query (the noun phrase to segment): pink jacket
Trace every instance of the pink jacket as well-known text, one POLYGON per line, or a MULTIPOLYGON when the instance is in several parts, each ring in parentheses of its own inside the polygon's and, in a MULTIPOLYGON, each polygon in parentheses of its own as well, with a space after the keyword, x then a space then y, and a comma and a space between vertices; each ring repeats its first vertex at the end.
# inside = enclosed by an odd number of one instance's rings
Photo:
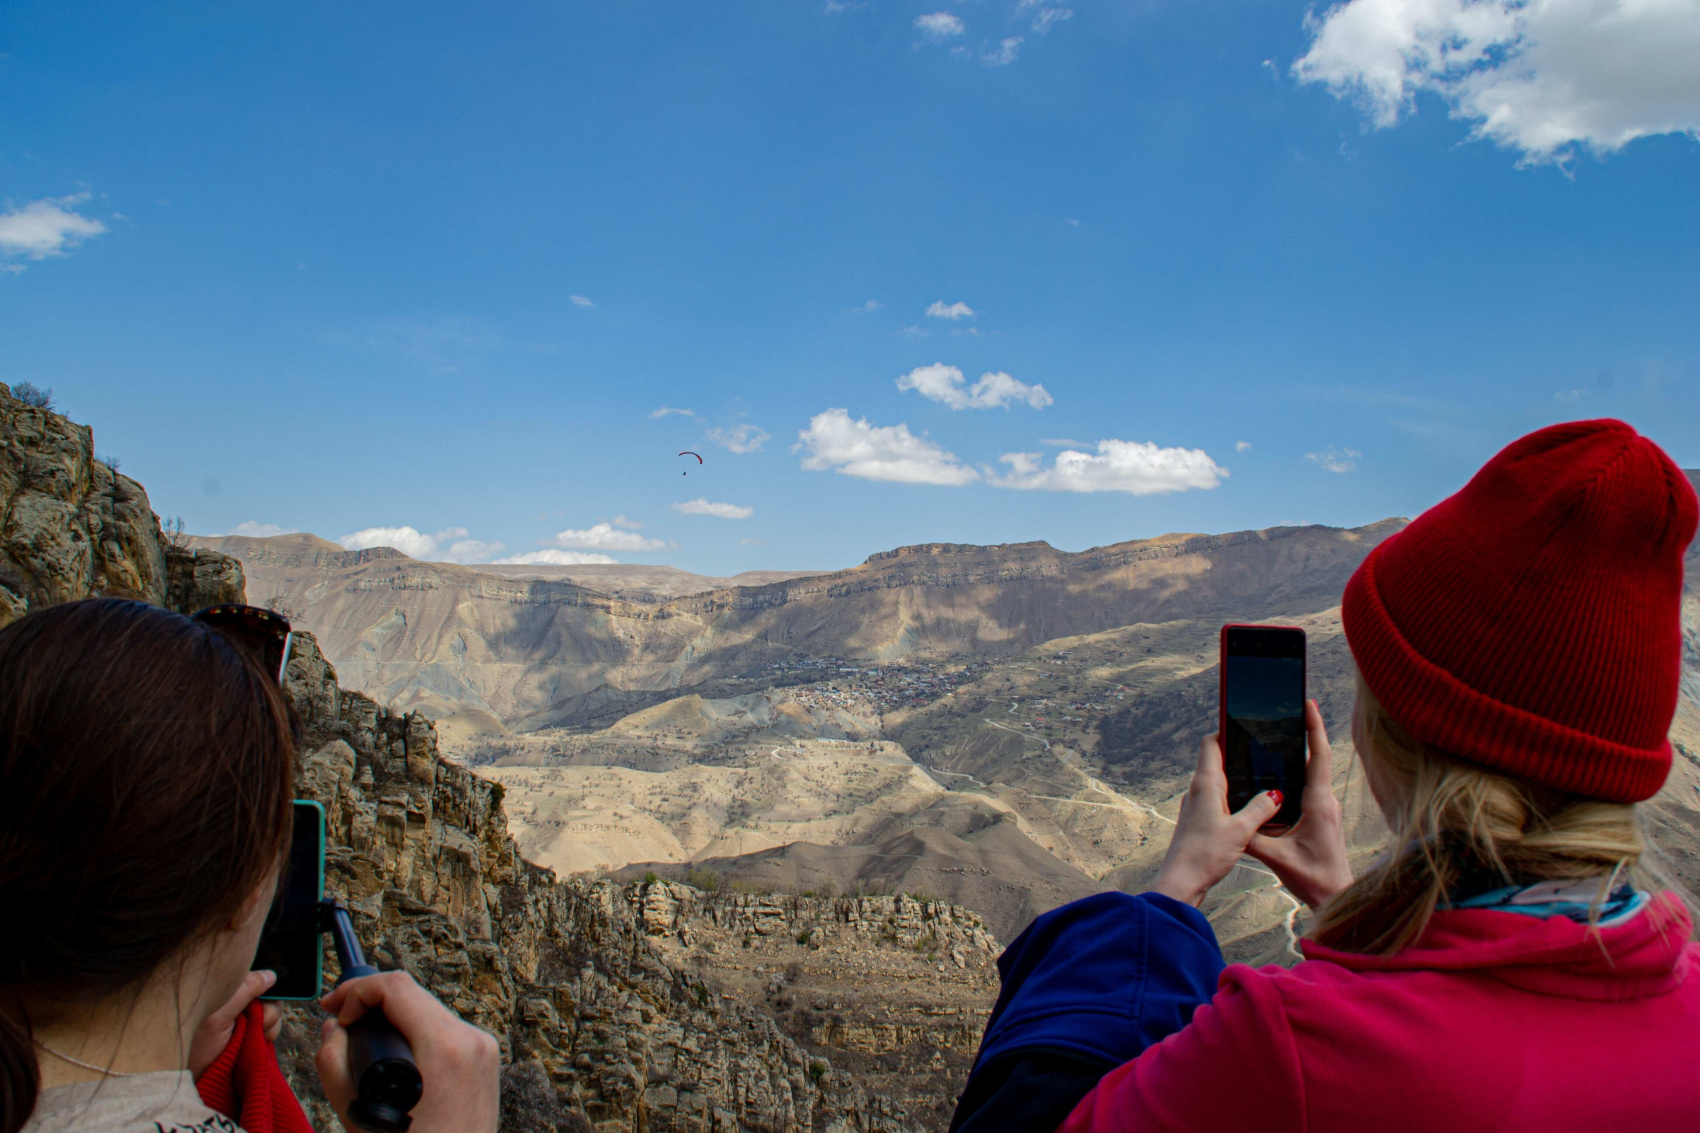
POLYGON ((1390 960, 1345 953, 1305 942, 1306 961, 1292 968, 1231 966, 1222 975, 1213 1001, 1199 1008, 1190 1024, 1107 1075, 1078 1105, 1058 1132, 1403 1133, 1488 1130, 1516 1133, 1617 1130, 1652 1133, 1700 1128, 1700 947, 1690 941, 1691 919, 1673 895, 1665 894, 1639 915, 1592 938, 1587 927, 1566 919, 1481 910, 1440 911, 1417 943, 1390 960))

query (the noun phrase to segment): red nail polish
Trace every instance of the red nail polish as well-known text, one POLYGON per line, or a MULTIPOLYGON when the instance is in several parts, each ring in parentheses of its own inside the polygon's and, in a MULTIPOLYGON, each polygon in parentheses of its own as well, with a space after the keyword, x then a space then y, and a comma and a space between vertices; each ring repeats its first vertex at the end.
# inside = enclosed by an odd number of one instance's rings
POLYGON ((1283 793, 1277 789, 1273 789, 1267 792, 1269 796, 1277 806, 1281 805, 1284 799, 1283 793))

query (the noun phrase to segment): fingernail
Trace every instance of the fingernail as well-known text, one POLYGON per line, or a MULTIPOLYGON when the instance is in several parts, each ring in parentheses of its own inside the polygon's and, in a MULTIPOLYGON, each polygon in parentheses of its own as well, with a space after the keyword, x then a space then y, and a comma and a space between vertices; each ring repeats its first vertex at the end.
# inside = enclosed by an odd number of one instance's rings
POLYGON ((261 970, 260 974, 265 985, 269 987, 276 983, 277 977, 275 971, 269 970, 261 970))
POLYGON ((337 1025, 336 1017, 332 1016, 326 1018, 322 1025, 322 1037, 329 1038, 334 1031, 337 1025))
POLYGON ((1273 802, 1278 806, 1282 804, 1284 797, 1283 793, 1276 788, 1266 792, 1273 802))

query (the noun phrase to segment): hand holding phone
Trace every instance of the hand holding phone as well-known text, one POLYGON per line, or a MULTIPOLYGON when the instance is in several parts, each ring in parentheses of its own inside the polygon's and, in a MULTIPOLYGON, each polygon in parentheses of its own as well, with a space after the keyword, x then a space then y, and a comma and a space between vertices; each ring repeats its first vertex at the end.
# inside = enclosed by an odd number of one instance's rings
POLYGON ((1331 747, 1324 722, 1315 701, 1307 702, 1305 719, 1309 757, 1306 767, 1302 819, 1279 837, 1259 833, 1252 837, 1245 851, 1268 866, 1292 894, 1312 908, 1317 908, 1353 882, 1343 831, 1343 811, 1332 789, 1331 747))
POLYGON ((1196 907, 1214 885, 1232 871, 1258 830, 1274 816, 1281 803, 1270 791, 1256 796, 1241 809, 1231 813, 1228 808, 1228 791, 1221 752, 1214 734, 1201 740, 1198 764, 1176 820, 1175 831, 1151 890, 1196 907))

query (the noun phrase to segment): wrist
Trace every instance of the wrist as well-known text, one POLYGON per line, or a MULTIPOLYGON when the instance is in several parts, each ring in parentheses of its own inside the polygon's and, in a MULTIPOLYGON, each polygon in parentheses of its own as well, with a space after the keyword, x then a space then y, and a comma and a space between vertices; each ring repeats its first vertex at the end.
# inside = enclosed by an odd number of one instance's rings
POLYGON ((1160 870, 1149 887, 1151 891, 1195 907, 1199 905, 1211 886, 1207 884, 1198 884, 1199 879, 1184 877, 1180 871, 1172 871, 1166 868, 1160 870))

